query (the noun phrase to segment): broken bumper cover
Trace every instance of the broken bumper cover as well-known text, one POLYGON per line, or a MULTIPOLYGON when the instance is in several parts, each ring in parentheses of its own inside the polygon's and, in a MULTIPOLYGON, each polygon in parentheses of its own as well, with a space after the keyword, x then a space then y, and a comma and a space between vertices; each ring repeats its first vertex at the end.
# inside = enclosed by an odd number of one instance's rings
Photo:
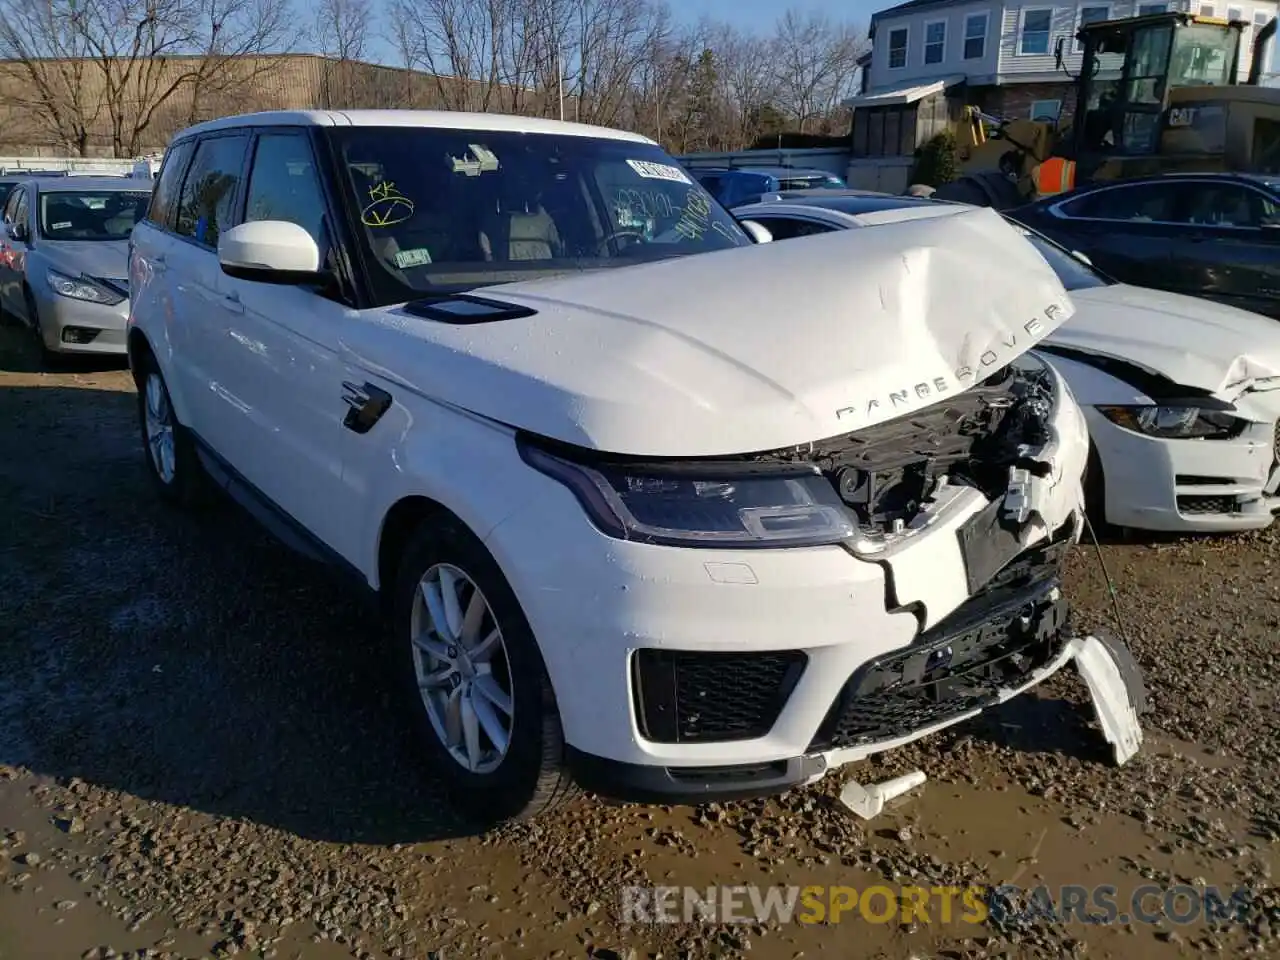
POLYGON ((598 794, 636 802, 695 804, 767 796, 812 783, 841 767, 880 752, 900 747, 976 716, 987 707, 1004 702, 1045 681, 1067 664, 1074 661, 1089 690, 1095 715, 1117 765, 1123 765, 1137 753, 1143 740, 1139 717, 1146 707, 1146 693, 1141 674, 1126 645, 1106 634, 1071 638, 1052 659, 1031 673, 1019 686, 998 689, 991 702, 950 716, 931 725, 888 740, 816 752, 771 762, 715 767, 659 767, 613 761, 570 749, 568 758, 581 786, 598 794))

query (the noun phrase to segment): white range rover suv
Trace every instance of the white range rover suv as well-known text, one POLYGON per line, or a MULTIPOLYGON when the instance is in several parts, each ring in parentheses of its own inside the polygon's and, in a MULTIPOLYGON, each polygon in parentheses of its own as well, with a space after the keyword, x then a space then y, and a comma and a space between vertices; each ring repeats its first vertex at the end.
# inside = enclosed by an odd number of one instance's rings
POLYGON ((185 506, 222 487, 301 553, 333 563, 381 601, 409 721, 463 810, 489 821, 532 815, 583 787, 619 797, 672 802, 765 794, 814 780, 837 766, 939 729, 1038 682, 1073 656, 1059 574, 1062 554, 1079 536, 1087 442, 1082 415, 1055 371, 1025 352, 1073 312, 1067 293, 1038 254, 991 210, 832 236, 814 244, 757 243, 651 140, 615 130, 505 116, 390 111, 270 113, 224 118, 182 131, 168 149, 147 218, 132 233, 129 348, 150 475, 163 498, 185 506))

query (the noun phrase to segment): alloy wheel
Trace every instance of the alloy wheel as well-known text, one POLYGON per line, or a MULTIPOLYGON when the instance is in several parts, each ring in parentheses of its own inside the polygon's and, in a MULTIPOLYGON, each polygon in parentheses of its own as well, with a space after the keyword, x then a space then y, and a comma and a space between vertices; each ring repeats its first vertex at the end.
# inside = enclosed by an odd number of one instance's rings
POLYGON ((174 436, 174 422, 171 404, 162 379, 156 372, 148 375, 145 386, 144 411, 146 438, 151 459, 159 478, 167 485, 172 484, 176 476, 176 460, 174 436))
POLYGON ((414 599, 410 625, 413 660, 421 699, 434 731, 453 759, 468 772, 481 775, 493 772, 502 762, 511 744, 514 718, 514 691, 506 647, 492 609, 479 587, 458 567, 442 563, 431 566, 421 578, 414 599))

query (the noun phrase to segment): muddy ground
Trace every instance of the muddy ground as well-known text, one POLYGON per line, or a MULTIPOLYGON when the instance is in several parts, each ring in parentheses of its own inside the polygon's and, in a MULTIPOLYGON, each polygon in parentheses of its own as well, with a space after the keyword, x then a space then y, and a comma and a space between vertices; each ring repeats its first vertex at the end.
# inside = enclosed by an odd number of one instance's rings
MULTIPOLYGON (((477 838, 445 811, 436 786, 391 718, 371 624, 358 604, 228 506, 193 518, 159 506, 146 487, 128 374, 101 364, 44 374, 19 330, 0 329, 0 958, 271 956, 313 958, 756 956, 765 957, 1162 957, 1206 953, 1280 955, 1280 896, 1273 873, 1280 846, 1280 640, 1280 532, 1211 540, 1121 542, 1102 546, 1131 643, 1149 681, 1152 705, 1142 754, 1121 770, 1109 765, 1074 672, 984 718, 862 767, 867 782, 920 766, 931 778, 924 788, 868 824, 834 806, 839 778, 776 799, 701 809, 606 805, 589 797, 550 821, 477 838), (893 885, 1115 885, 1120 901, 1144 883, 1244 891, 1247 902, 1232 923, 1029 921, 948 922, 876 923, 655 926, 622 925, 619 889, 628 884, 893 885)), ((1112 622, 1097 554, 1080 548, 1071 563, 1069 591, 1086 623, 1112 622)))

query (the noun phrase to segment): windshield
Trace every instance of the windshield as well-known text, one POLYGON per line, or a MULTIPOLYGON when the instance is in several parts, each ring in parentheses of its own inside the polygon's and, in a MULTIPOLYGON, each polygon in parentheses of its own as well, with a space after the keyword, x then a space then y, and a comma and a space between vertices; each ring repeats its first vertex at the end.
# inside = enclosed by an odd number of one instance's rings
POLYGON ((50 240, 63 241, 89 240, 94 241, 117 241, 127 239, 136 223, 145 216, 150 198, 149 192, 112 190, 47 192, 40 195, 38 225, 41 236, 50 240))
POLYGON ((388 304, 494 284, 531 279, 577 271, 623 266, 747 245, 752 242, 733 219, 661 149, 650 144, 575 136, 429 128, 359 127, 332 131, 351 208, 358 212, 357 235, 368 265, 376 303, 388 304))
POLYGON ((1112 285, 1116 282, 1094 268, 1083 262, 1066 250, 1044 237, 1018 224, 1010 223, 1033 245, 1054 271, 1065 289, 1069 292, 1112 285))
POLYGON ((1175 32, 1169 82, 1169 86, 1226 85, 1232 83, 1231 70, 1241 36, 1236 29, 1208 24, 1192 24, 1175 32))

